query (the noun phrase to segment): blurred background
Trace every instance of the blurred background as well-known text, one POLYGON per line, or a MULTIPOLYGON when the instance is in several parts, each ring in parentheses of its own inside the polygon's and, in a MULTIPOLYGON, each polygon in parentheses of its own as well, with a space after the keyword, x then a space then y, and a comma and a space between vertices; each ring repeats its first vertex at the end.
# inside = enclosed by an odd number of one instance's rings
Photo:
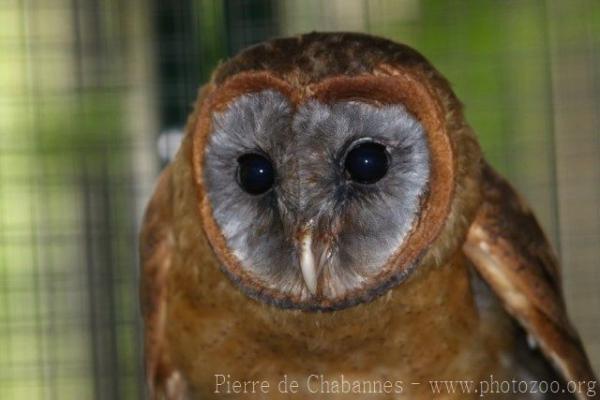
POLYGON ((0 0, 0 399, 143 399, 141 328, 137 296, 137 234, 141 215, 157 174, 174 151, 199 86, 207 80, 215 64, 244 47, 270 37, 317 30, 366 31, 415 46, 447 76, 466 106, 466 116, 478 133, 488 159, 526 196, 559 252, 563 265, 564 288, 571 316, 582 335, 596 370, 600 372, 600 2, 589 0, 452 1, 412 0, 230 0, 0 0))

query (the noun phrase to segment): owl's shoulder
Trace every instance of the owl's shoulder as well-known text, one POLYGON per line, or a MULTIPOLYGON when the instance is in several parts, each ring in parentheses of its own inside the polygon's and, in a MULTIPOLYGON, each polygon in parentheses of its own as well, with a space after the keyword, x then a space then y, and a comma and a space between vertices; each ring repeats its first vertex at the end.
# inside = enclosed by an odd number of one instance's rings
POLYGON ((483 202, 470 228, 463 248, 478 272, 499 298, 507 312, 519 323, 564 380, 584 380, 593 378, 593 373, 578 335, 568 318, 561 287, 558 260, 547 238, 531 210, 510 184, 486 164, 483 168, 482 180, 483 202))

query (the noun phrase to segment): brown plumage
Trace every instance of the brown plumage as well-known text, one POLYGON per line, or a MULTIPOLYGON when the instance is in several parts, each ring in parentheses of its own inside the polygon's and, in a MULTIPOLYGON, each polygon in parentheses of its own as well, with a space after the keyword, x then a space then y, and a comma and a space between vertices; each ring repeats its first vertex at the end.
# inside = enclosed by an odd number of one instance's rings
MULTIPOLYGON (((471 380, 527 378, 587 381, 595 379, 576 333, 568 321, 562 296, 557 262, 536 220, 509 186, 483 161, 475 138, 462 113, 462 107, 446 80, 415 50, 389 41, 360 34, 315 34, 276 40, 252 47, 220 66, 200 93, 181 148, 174 162, 163 172, 147 211, 141 234, 142 303, 146 332, 146 364, 148 381, 153 398, 181 399, 218 397, 215 374, 229 374, 232 380, 269 380, 269 394, 251 394, 265 398, 285 398, 276 385, 285 376, 299 381, 298 398, 323 398, 333 394, 311 394, 307 379, 312 374, 323 374, 325 378, 370 381, 402 381, 402 392, 411 399, 432 398, 429 380, 471 380), (406 239, 374 275, 366 276, 362 285, 337 295, 279 290, 250 274, 228 243, 214 216, 205 178, 205 149, 213 129, 213 115, 224 111, 238 97, 268 89, 283 94, 296 109, 313 98, 326 105, 349 99, 380 107, 400 103, 423 125, 430 154, 429 190, 421 197, 419 213, 406 239), (526 334, 539 345, 539 351, 526 346, 526 334)), ((368 398, 394 398, 398 392, 370 394, 368 398)), ((467 394, 437 394, 438 398, 468 398, 467 394)), ((365 398, 364 393, 339 396, 365 398)))

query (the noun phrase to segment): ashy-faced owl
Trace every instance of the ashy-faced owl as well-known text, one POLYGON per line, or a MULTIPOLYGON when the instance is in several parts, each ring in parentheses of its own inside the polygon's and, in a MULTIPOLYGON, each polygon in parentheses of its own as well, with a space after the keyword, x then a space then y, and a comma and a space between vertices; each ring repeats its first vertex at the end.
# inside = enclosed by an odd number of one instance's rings
POLYGON ((484 162, 475 137, 448 82, 420 54, 406 46, 362 34, 314 33, 255 45, 219 66, 200 94, 176 159, 163 173, 146 213, 141 235, 142 290, 147 375, 152 395, 157 398, 186 399, 222 397, 301 398, 461 398, 517 393, 519 398, 545 398, 533 381, 560 384, 560 392, 545 394, 550 398, 596 396, 593 373, 577 335, 567 318, 556 259, 533 215, 513 189, 484 162), (432 388, 434 380, 471 380, 479 393, 432 388), (505 381, 523 383, 506 393, 505 381))

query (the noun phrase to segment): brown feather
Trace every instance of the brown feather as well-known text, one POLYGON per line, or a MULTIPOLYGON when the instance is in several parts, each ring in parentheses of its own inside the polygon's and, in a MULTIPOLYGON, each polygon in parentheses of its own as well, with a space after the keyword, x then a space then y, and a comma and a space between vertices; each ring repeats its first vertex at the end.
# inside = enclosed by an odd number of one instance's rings
MULTIPOLYGON (((469 231, 469 239, 463 248, 515 318, 537 337, 545 353, 556 362, 564 377, 593 378, 580 344, 566 318, 555 263, 535 222, 517 203, 503 204, 504 191, 512 192, 487 169, 483 178, 485 202, 481 207, 481 153, 472 131, 463 118, 462 107, 446 80, 419 53, 403 45, 360 34, 312 34, 260 44, 222 64, 203 91, 188 122, 186 137, 174 162, 162 176, 147 211, 141 237, 142 297, 146 335, 147 374, 155 395, 173 399, 221 397, 214 393, 216 373, 230 374, 235 379, 268 379, 274 385, 284 374, 298 379, 314 372, 333 377, 342 373, 353 379, 401 379, 407 382, 435 379, 485 379, 492 372, 499 380, 514 374, 501 360, 514 352, 518 329, 500 304, 485 313, 478 307, 471 280, 471 264, 461 248, 469 231), (236 262, 212 218, 202 181, 203 153, 211 127, 212 112, 222 109, 240 94, 272 87, 297 104, 314 95, 325 101, 356 97, 375 104, 402 102, 423 122, 433 151, 433 186, 411 240, 386 269, 411 269, 407 274, 364 303, 338 311, 314 313, 276 308, 247 297, 222 271, 225 262, 233 270, 236 262), (502 228, 502 219, 527 226, 521 233, 502 228), (490 275, 489 259, 500 263, 502 274, 490 275), (479 242, 495 250, 491 255, 477 251, 479 242), (469 229, 479 209, 476 223, 469 229)), ((426 384, 410 392, 410 399, 432 398, 426 384)), ((320 398, 303 391, 295 398, 320 398)), ((288 398, 271 390, 269 398, 288 398)), ((445 398, 466 398, 459 393, 445 398)))
POLYGON ((154 195, 147 208, 140 236, 140 254, 142 269, 142 276, 140 288, 142 310, 145 327, 145 344, 146 372, 151 398, 158 398, 160 392, 172 372, 168 358, 168 353, 165 349, 164 330, 166 311, 166 281, 172 259, 173 243, 171 220, 172 220, 171 205, 171 170, 168 168, 161 174, 154 195))
POLYGON ((484 166, 483 185, 484 201, 470 230, 464 246, 465 253, 473 262, 479 273, 487 281, 504 304, 509 313, 520 322, 525 329, 539 343, 543 353, 562 375, 564 381, 590 381, 595 380, 591 367, 579 338, 568 318, 561 290, 558 262, 550 245, 532 213, 510 185, 487 165, 484 166))

